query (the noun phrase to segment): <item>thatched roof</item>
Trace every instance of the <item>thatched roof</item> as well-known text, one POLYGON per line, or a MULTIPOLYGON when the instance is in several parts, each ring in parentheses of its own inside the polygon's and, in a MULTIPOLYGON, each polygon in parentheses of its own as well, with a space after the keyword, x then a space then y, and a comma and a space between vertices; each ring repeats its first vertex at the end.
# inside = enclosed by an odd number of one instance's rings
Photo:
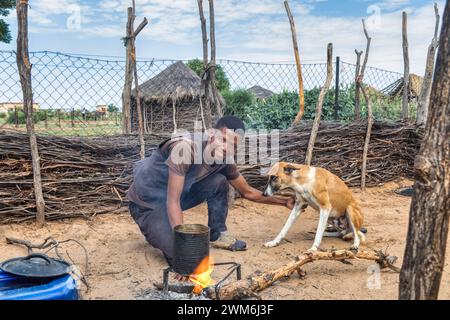
MULTIPOLYGON (((410 74, 409 77, 410 95, 410 99, 412 99, 417 98, 420 94, 423 78, 419 76, 414 74, 410 74)), ((382 92, 392 97, 401 96, 403 93, 403 88, 404 82, 403 77, 399 78, 399 79, 382 90, 382 92)))
POLYGON ((370 97, 385 98, 389 97, 388 96, 388 95, 377 89, 372 86, 368 85, 366 85, 365 88, 367 92, 370 97))
MULTIPOLYGON (((155 100, 163 103, 168 100, 178 100, 187 97, 191 98, 200 96, 201 80, 199 76, 182 62, 178 61, 167 68, 155 76, 139 86, 140 97, 143 97, 145 101, 155 100)), ((135 88, 132 93, 133 98, 136 94, 135 88)))
POLYGON ((275 93, 258 85, 254 85, 254 86, 246 90, 254 94, 257 99, 266 99, 273 95, 275 93))

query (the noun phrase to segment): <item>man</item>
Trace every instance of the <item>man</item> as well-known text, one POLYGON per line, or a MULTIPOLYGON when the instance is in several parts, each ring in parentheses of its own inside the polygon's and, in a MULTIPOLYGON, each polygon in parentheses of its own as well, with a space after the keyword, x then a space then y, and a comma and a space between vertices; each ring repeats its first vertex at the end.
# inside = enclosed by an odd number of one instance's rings
POLYGON ((154 247, 162 251, 171 266, 173 261, 173 228, 178 225, 183 224, 183 211, 196 206, 206 201, 208 208, 208 224, 210 228, 210 239, 213 246, 234 251, 245 250, 247 245, 244 241, 238 240, 227 231, 226 222, 228 210, 228 193, 230 184, 240 193, 243 198, 256 202, 270 204, 282 205, 292 209, 295 199, 282 199, 270 196, 263 196, 262 192, 251 187, 239 172, 234 161, 235 148, 242 139, 245 128, 243 123, 239 118, 232 116, 226 116, 221 118, 210 132, 205 136, 201 133, 172 139, 165 141, 154 151, 150 157, 138 162, 134 169, 134 180, 128 192, 130 213, 148 242, 154 247))

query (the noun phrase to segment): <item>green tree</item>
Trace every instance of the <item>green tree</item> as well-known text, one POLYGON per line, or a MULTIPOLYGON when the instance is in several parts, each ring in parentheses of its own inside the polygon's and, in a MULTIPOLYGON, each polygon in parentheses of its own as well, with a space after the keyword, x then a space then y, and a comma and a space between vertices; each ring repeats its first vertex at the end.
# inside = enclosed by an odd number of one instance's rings
POLYGON ((107 108, 108 108, 108 112, 111 113, 118 112, 118 110, 119 110, 117 106, 116 106, 112 103, 110 103, 107 108))
MULTIPOLYGON (((12 39, 8 24, 2 19, 0 19, 0 42, 2 42, 9 43, 12 39)), ((15 0, 0 0, 0 17, 4 17, 8 15, 9 13, 9 9, 11 9, 15 7, 15 0)))
POLYGON ((226 102, 226 107, 224 111, 225 115, 232 115, 240 117, 244 122, 248 123, 251 121, 248 117, 250 112, 255 109, 256 99, 254 95, 248 91, 244 89, 239 89, 235 90, 231 90, 223 91, 222 95, 226 102))
MULTIPOLYGON (((230 84, 226 74, 221 65, 216 65, 216 80, 215 82, 217 87, 220 92, 229 90, 230 86, 230 84)), ((201 76, 203 72, 203 62, 199 59, 195 59, 188 61, 187 66, 192 70, 198 75, 201 77, 201 76)))

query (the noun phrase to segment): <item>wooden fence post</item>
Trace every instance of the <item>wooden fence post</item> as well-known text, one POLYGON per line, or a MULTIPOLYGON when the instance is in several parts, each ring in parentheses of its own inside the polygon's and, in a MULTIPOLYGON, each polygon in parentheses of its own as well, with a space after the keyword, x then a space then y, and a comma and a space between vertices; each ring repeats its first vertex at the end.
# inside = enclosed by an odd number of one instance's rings
POLYGON ((15 106, 14 108, 14 112, 15 118, 14 116, 15 120, 14 118, 15 124, 15 128, 17 129, 19 128, 19 124, 18 113, 17 106, 15 106))
POLYGON ((17 0, 16 4, 16 8, 18 23, 17 52, 17 63, 23 94, 23 106, 26 119, 26 123, 27 133, 29 137, 32 162, 33 172, 33 185, 37 211, 36 216, 36 222, 38 227, 42 227, 45 223, 45 203, 43 195, 41 177, 40 158, 38 149, 37 140, 34 129, 33 117, 33 100, 31 76, 31 69, 32 67, 29 59, 28 40, 28 0, 17 0))
POLYGON ((296 116, 291 126, 294 126, 299 123, 303 116, 305 111, 304 108, 304 90, 303 83, 302 70, 299 53, 296 34, 296 30, 294 20, 287 0, 285 0, 284 3, 287 15, 289 20, 291 30, 294 52, 295 60, 296 64, 298 81, 299 87, 299 111, 296 116))
POLYGON ((449 141, 450 137, 450 1, 446 1, 435 72, 429 108, 429 115, 420 151, 415 160, 415 180, 414 191, 410 208, 409 224, 403 263, 400 275, 399 292, 399 299, 437 299, 439 291, 445 260, 445 254, 448 234, 450 211, 450 173, 449 169, 450 149, 449 141))
POLYGON ((359 51, 355 49, 355 53, 357 56, 355 71, 355 111, 354 116, 355 114, 355 120, 360 120, 360 94, 361 92, 359 79, 361 66, 361 56, 363 53, 363 51, 359 51))
POLYGON ((436 52, 438 47, 439 40, 438 38, 439 26, 440 18, 438 8, 435 2, 434 7, 436 20, 435 25, 435 29, 433 38, 428 48, 427 59, 424 78, 422 83, 420 95, 418 101, 416 120, 416 125, 420 126, 424 126, 426 122, 428 114, 428 109, 431 92, 435 59, 436 52))
POLYGON ((133 7, 128 7, 127 12, 126 36, 124 39, 124 44, 126 47, 125 77, 124 88, 122 94, 122 132, 125 134, 131 134, 131 94, 133 78, 133 62, 131 58, 132 54, 132 45, 131 40, 133 36, 133 26, 134 22, 133 7))
POLYGON ((322 109, 324 101, 325 96, 328 91, 332 81, 333 77, 333 64, 332 60, 333 54, 333 45, 329 42, 327 49, 327 73, 326 80, 322 88, 321 88, 316 107, 316 111, 313 126, 312 128, 305 159, 306 165, 311 165, 312 158, 314 146, 317 135, 319 129, 321 116, 322 114, 322 109))
POLYGON ((145 159, 145 147, 144 130, 143 115, 140 98, 139 86, 137 68, 136 47, 135 42, 138 35, 148 23, 147 18, 144 18, 140 25, 134 30, 134 23, 136 16, 135 0, 132 1, 132 6, 127 9, 128 16, 126 37, 123 39, 127 49, 126 64, 126 71, 125 84, 123 94, 123 107, 126 112, 123 111, 123 116, 124 130, 127 133, 131 133, 130 111, 131 109, 131 88, 134 77, 136 94, 136 106, 138 118, 138 132, 140 147, 140 158, 145 159))
POLYGON ((212 118, 212 110, 211 106, 214 99, 214 93, 212 87, 215 83, 211 84, 212 79, 211 79, 211 65, 208 61, 208 44, 206 24, 206 19, 204 15, 203 6, 203 0, 197 0, 201 25, 202 36, 203 56, 203 69, 204 71, 202 77, 202 88, 201 92, 199 96, 199 102, 200 106, 203 125, 206 128, 211 128, 213 119, 212 118), (205 99, 204 104, 202 99, 203 95, 205 99))
POLYGON ((370 50, 371 38, 368 33, 364 19, 362 19, 363 30, 367 41, 365 55, 363 63, 361 67, 361 72, 358 78, 358 84, 361 91, 365 99, 367 107, 367 128, 365 140, 363 150, 361 172, 361 190, 365 192, 366 184, 367 159, 372 127, 374 121, 372 111, 370 98, 366 88, 363 83, 363 80, 370 50))
POLYGON ((408 120, 409 106, 410 80, 409 82, 409 56, 408 49, 407 26, 407 13, 402 11, 402 43, 403 51, 404 67, 403 86, 402 109, 401 116, 403 121, 408 120))

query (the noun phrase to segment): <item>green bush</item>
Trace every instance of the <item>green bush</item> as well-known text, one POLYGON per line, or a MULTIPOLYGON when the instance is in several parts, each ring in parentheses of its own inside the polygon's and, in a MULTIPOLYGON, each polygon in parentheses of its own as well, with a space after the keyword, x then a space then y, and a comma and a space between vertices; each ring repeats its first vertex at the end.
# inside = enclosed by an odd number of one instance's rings
POLYGON ((248 118, 249 114, 254 107, 256 103, 256 99, 254 95, 248 91, 244 89, 237 89, 239 90, 227 91, 222 92, 222 95, 226 102, 226 106, 224 112, 227 115, 234 115, 240 117, 244 122, 248 122, 248 118))
POLYGON ((249 111, 249 115, 248 117, 250 121, 246 123, 250 128, 269 129, 284 129, 288 128, 297 113, 299 97, 297 93, 285 91, 279 94, 275 94, 263 101, 261 101, 249 111))
MULTIPOLYGON (((18 123, 20 125, 26 124, 26 120, 24 112, 21 110, 17 110, 17 121, 16 120, 16 112, 12 111, 8 112, 8 116, 7 123, 10 124, 14 124, 18 123)), ((34 112, 33 113, 33 123, 37 123, 43 121, 45 122, 46 116, 48 120, 52 114, 45 110, 38 110, 34 112)))
POLYGON ((108 106, 108 112, 111 113, 118 112, 119 110, 119 108, 112 103, 111 102, 108 106))
POLYGON ((17 110, 17 114, 15 111, 10 111, 8 112, 8 116, 7 123, 10 124, 16 124, 16 123, 20 124, 24 124, 26 123, 25 116, 24 112, 21 110, 17 110))
POLYGON ((8 114, 3 112, 0 112, 0 119, 4 119, 7 118, 8 114))
MULTIPOLYGON (((284 91, 278 94, 275 94, 263 101, 257 101, 252 94, 245 90, 241 89, 222 93, 227 104, 225 113, 235 115, 241 118, 249 128, 280 129, 285 129, 290 126, 298 111, 299 107, 299 98, 297 92, 284 91)), ((368 92, 372 103, 373 113, 376 120, 396 120, 400 119, 401 111, 401 98, 391 98, 373 89, 368 92)), ((340 88, 339 99, 339 107, 337 113, 337 120, 347 122, 354 120, 355 88, 352 84, 351 86, 340 88)), ((318 98, 320 92, 320 88, 314 88, 309 90, 305 90, 305 113, 303 117, 304 120, 313 120, 315 116, 315 111, 318 98)), ((321 119, 327 121, 334 120, 335 98, 334 87, 328 90, 325 96, 321 119)), ((363 96, 361 94, 361 118, 367 117, 367 107, 363 96)), ((410 114, 415 114, 415 104, 411 103, 410 114)))
POLYGON ((38 110, 34 112, 33 113, 33 122, 36 123, 43 121, 45 121, 46 117, 48 120, 48 115, 46 110, 38 110))
MULTIPOLYGON (((230 86, 230 84, 225 72, 222 67, 223 66, 217 65, 216 66, 216 75, 215 73, 216 78, 215 82, 217 87, 220 92, 229 90, 230 86)), ((198 75, 201 77, 203 73, 203 62, 199 59, 194 59, 189 61, 188 60, 187 66, 192 70, 198 75)))

